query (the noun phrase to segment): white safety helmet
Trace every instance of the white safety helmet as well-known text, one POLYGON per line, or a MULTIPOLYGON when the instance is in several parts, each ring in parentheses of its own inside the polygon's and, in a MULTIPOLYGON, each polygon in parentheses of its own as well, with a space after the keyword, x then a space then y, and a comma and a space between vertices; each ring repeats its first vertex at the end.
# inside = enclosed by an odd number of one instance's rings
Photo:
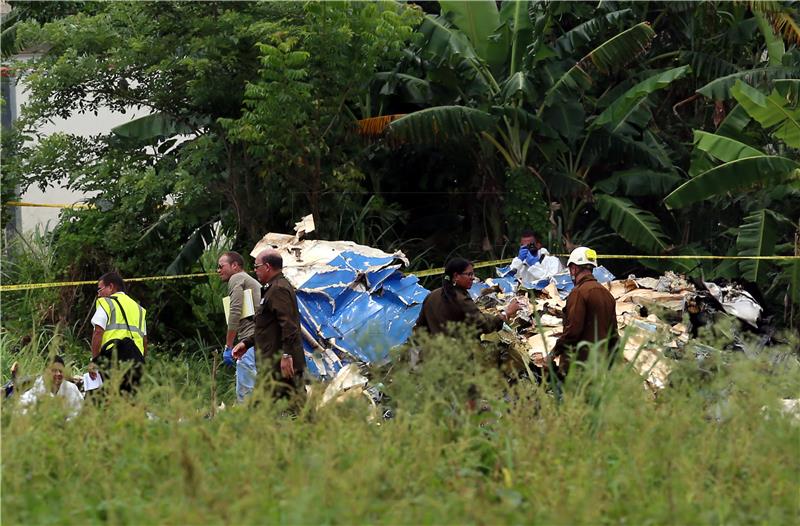
POLYGON ((571 264, 582 265, 591 265, 595 267, 598 267, 596 250, 585 247, 578 247, 572 251, 569 257, 567 265, 571 264))

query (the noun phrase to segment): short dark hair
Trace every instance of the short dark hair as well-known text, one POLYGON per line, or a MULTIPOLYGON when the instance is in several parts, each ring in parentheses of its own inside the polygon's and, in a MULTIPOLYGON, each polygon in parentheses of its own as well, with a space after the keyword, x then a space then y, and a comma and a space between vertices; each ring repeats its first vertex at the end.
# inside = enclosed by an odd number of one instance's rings
POLYGON ((228 251, 223 254, 227 259, 230 264, 236 263, 241 267, 239 268, 244 268, 244 260, 241 254, 235 251, 228 251))
POLYGON ((530 237, 534 237, 532 238, 537 239, 537 237, 533 231, 529 229, 526 229, 521 232, 520 237, 521 238, 530 237))
POLYGON ((283 260, 281 255, 277 253, 271 252, 262 257, 262 263, 270 264, 270 267, 281 270, 283 266, 283 260))
POLYGON ((57 355, 53 358, 51 366, 53 364, 59 363, 57 364, 65 365, 65 363, 63 357, 59 355, 57 355))
POLYGON ((99 279, 103 284, 108 285, 114 285, 118 291, 125 291, 125 285, 124 281, 121 276, 117 273, 112 271, 113 272, 108 272, 102 275, 99 279))
POLYGON ((472 265, 470 261, 464 258, 459 257, 455 257, 449 260, 448 260, 445 266, 445 275, 452 279, 455 273, 463 273, 468 267, 472 265))

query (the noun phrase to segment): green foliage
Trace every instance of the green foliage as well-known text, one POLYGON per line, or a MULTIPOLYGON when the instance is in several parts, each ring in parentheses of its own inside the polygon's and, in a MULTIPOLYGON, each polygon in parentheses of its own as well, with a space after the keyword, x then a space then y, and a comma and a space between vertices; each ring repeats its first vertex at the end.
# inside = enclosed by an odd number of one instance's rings
POLYGON ((391 123, 389 127, 390 131, 399 138, 421 143, 434 143, 466 137, 491 129, 496 124, 496 119, 490 114, 480 110, 461 106, 438 106, 407 115, 391 123))
MULTIPOLYGON (((766 209, 762 209, 745 218, 745 222, 741 225, 737 239, 737 248, 741 256, 765 256, 774 255, 778 226, 778 222, 773 211, 766 209)), ((761 260, 744 260, 739 263, 743 277, 753 282, 763 284, 766 278, 766 270, 769 265, 767 261, 761 260)))
POLYGON ((334 517, 348 523, 534 522, 539 523, 655 522, 786 523, 794 520, 797 427, 793 417, 780 413, 781 398, 795 395, 794 370, 772 367, 766 358, 721 360, 718 351, 698 365, 690 358, 674 374, 673 385, 654 398, 643 389, 641 377, 622 364, 608 371, 595 365, 575 372, 566 385, 562 402, 526 381, 511 388, 486 364, 488 350, 466 335, 456 340, 440 337, 423 340, 423 366, 413 371, 400 363, 387 375, 374 370, 374 381, 383 383, 396 417, 382 422, 365 397, 359 395, 315 409, 319 394, 312 395, 296 420, 280 415, 286 406, 264 397, 257 406, 231 407, 230 369, 220 369, 216 376, 217 400, 229 406, 211 418, 212 361, 205 346, 187 362, 153 354, 142 393, 132 402, 113 398, 100 407, 87 404, 77 418, 66 423, 57 399, 47 400, 24 416, 8 400, 2 412, 3 514, 7 523, 92 522, 149 523, 258 522, 319 523, 334 517), (86 446, 90 444, 95 466, 113 465, 125 469, 87 469, 86 446), (469 386, 479 393, 478 410, 468 409, 469 386))
POLYGON ((624 238, 633 245, 648 254, 658 254, 664 252, 667 247, 667 239, 660 227, 658 219, 650 212, 638 208, 628 199, 601 194, 596 197, 598 211, 601 217, 606 221, 624 238))
POLYGON ((756 184, 771 184, 786 180, 796 180, 800 175, 800 163, 787 158, 762 154, 757 156, 744 157, 721 164, 694 177, 676 189, 664 199, 664 203, 670 208, 679 208, 723 193, 750 188, 756 184))
MULTIPOLYGON (((768 98, 759 91, 738 80, 731 90, 732 94, 749 115, 758 122, 764 128, 771 131, 774 136, 793 148, 800 148, 800 108, 797 104, 797 100, 792 104, 775 89, 768 98)), ((800 79, 795 83, 800 85, 800 79)))
POLYGON ((542 192, 540 183, 529 169, 521 167, 510 171, 506 174, 506 192, 504 199, 505 216, 508 222, 508 231, 515 233, 521 232, 526 229, 531 229, 543 238, 550 229, 548 217, 548 207, 542 192))
POLYGON ((689 71, 689 66, 682 66, 653 75, 628 90, 604 110, 594 121, 595 126, 607 125, 612 132, 616 132, 637 109, 646 101, 648 96, 657 90, 666 88, 674 81, 686 75, 689 71))

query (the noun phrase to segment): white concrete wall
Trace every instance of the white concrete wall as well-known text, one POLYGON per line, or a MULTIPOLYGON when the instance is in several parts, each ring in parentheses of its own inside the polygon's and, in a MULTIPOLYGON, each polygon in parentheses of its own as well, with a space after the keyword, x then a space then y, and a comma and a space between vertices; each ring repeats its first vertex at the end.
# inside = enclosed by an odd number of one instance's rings
MULTIPOLYGON (((92 113, 76 114, 67 119, 57 119, 42 126, 39 131, 46 135, 59 132, 75 134, 84 137, 109 133, 112 128, 148 114, 146 110, 135 111, 131 110, 124 114, 105 109, 101 109, 96 116, 92 113)), ((48 204, 72 204, 88 197, 88 194, 72 191, 64 187, 65 182, 61 181, 43 191, 36 187, 31 187, 22 195, 20 200, 24 202, 48 204)), ((54 208, 21 207, 21 230, 29 231, 39 227, 52 229, 59 220, 61 210, 54 208)), ((21 108, 29 99, 29 95, 24 88, 24 82, 17 82, 16 89, 16 113, 19 117, 21 108)))

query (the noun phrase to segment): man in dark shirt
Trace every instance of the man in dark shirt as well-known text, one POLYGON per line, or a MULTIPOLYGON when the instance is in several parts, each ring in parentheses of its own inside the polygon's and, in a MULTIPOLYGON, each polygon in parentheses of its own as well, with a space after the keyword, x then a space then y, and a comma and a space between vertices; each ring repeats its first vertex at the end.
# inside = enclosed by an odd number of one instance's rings
POLYGON ((254 267, 258 279, 263 285, 260 304, 255 316, 255 335, 244 338, 233 350, 233 356, 237 359, 245 354, 246 349, 254 345, 256 350, 256 363, 259 371, 272 371, 272 378, 276 381, 275 396, 289 398, 302 393, 302 374, 306 364, 301 341, 300 318, 297 303, 295 289, 282 273, 283 259, 276 250, 267 249, 258 254, 254 267))
MULTIPOLYGON (((554 348, 551 357, 560 356, 559 368, 562 375, 567 374, 569 367, 569 358, 567 351, 578 347, 575 361, 585 362, 588 358, 590 349, 587 345, 578 346, 579 342, 595 342, 608 339, 608 351, 613 353, 619 340, 616 317, 616 303, 610 292, 593 277, 592 269, 597 266, 597 256, 594 250, 584 247, 578 247, 571 253, 568 263, 569 272, 575 284, 567 299, 564 311, 564 329, 554 348)), ((608 358, 613 360, 613 355, 608 358)))

